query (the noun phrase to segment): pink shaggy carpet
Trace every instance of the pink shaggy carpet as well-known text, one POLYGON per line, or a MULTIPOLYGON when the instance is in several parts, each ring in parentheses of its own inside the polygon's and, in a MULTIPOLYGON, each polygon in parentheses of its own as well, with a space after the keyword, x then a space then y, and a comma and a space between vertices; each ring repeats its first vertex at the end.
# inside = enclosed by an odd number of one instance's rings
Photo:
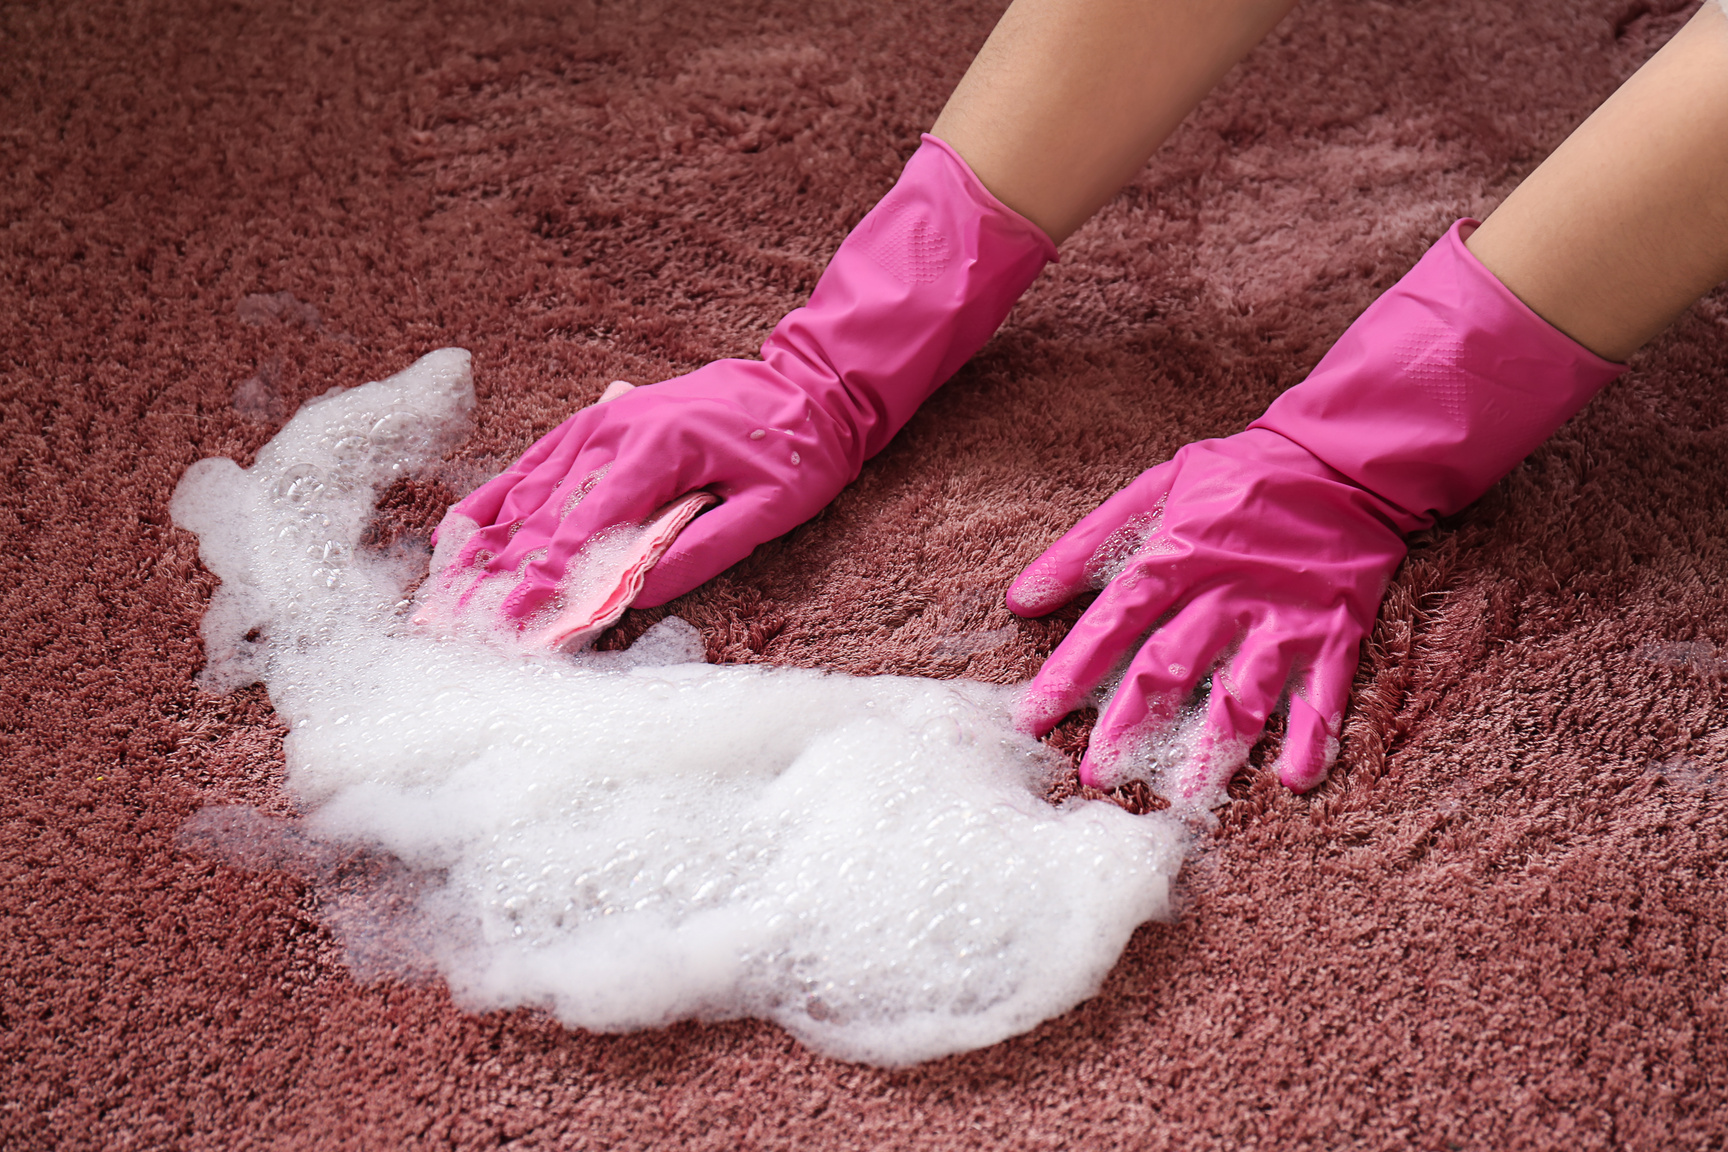
MULTIPOLYGON (((218 802, 282 812, 280 729, 261 690, 200 695, 198 622, 214 583, 166 503, 188 464, 218 454, 246 462, 306 397, 382 375, 443 344, 473 349, 482 408, 464 460, 494 470, 615 377, 647 382, 752 348, 808 291, 838 239, 890 184, 998 14, 996 6, 811 0, 607 1, 67 0, 0 5, 0 903, 0 1146, 19 1149, 574 1148, 1722 1149, 1728 1128, 1728 841, 1728 467, 1728 294, 1715 293, 1636 359, 1631 371, 1473 509, 1414 543, 1366 652, 1339 768, 1312 796, 1289 796, 1254 766, 1238 780, 1221 829, 1185 873, 1180 922, 1142 928, 1096 1000, 998 1047, 895 1073, 829 1062, 755 1021, 608 1037, 568 1030, 534 1011, 468 1016, 437 983, 356 982, 304 877, 228 867, 181 838, 187 817, 218 802)), ((1290 383, 1457 215, 1485 213, 1693 10, 1661 0, 1320 0, 1301 9, 1227 79, 1150 167, 1070 244, 999 335, 821 517, 670 608, 702 629, 710 658, 1009 681, 1027 677, 1073 619, 1016 623, 1000 605, 1007 580, 1082 512, 1188 440, 1236 431, 1290 383)), ((421 541, 455 491, 431 482, 390 491, 379 537, 421 541)), ((631 613, 606 643, 619 645, 664 613, 631 613)))

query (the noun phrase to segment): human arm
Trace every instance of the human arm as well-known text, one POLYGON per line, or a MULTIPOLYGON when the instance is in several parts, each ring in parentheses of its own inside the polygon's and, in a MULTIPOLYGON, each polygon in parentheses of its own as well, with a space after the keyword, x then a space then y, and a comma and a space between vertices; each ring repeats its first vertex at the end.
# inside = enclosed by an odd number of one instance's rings
POLYGON ((688 591, 813 514, 837 494, 939 385, 986 341, 1062 239, 1127 179, 1215 82, 1291 5, 1289 0, 1015 0, 897 184, 842 243, 805 306, 782 319, 762 347, 760 360, 724 360, 570 417, 506 472, 451 509, 452 525, 468 536, 448 579, 485 592, 464 599, 524 625, 554 610, 573 559, 612 525, 639 522, 690 490, 709 490, 722 501, 684 529, 647 577, 636 603, 650 607, 688 591))
POLYGON ((1319 783, 1336 754, 1345 698, 1384 586, 1405 554, 1401 536, 1473 501, 1616 373, 1610 357, 1623 357, 1728 273, 1728 222, 1719 190, 1728 182, 1728 21, 1712 2, 1474 232, 1455 230, 1357 321, 1316 369, 1241 435, 1187 447, 1091 514, 1028 569, 1009 593, 1010 606, 1025 614, 1045 613, 1090 587, 1105 589, 1033 681, 1019 717, 1029 731, 1044 732, 1129 661, 1122 685, 1103 708, 1080 772, 1087 783, 1107 783, 1169 752, 1168 792, 1197 804, 1216 800, 1281 696, 1288 694, 1289 721, 1276 771, 1298 790, 1319 783), (1181 725, 1180 708, 1209 673, 1214 675, 1208 705, 1181 725), (1169 751, 1174 728, 1187 746, 1169 751))

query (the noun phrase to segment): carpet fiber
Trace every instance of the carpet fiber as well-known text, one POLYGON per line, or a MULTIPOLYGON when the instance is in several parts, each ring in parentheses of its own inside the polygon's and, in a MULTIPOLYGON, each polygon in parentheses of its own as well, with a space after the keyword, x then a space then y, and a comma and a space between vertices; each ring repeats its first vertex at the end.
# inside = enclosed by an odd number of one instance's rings
MULTIPOLYGON (((198 622, 214 582, 166 508, 183 469, 207 455, 244 463, 306 398, 389 373, 438 345, 474 350, 480 429, 443 479, 392 488, 374 534, 381 545, 422 542, 446 503, 618 377, 646 383, 753 347, 812 286, 829 252, 891 182, 995 19, 994 5, 792 0, 442 0, 375 4, 68 0, 0 6, 0 772, 0 1145, 9 1148, 1111 1148, 1722 1149, 1728 1126, 1728 709, 1720 685, 1728 666, 1728 293, 1708 297, 1527 463, 1462 517, 1418 539, 1388 596, 1361 671, 1339 769, 1317 793, 1293 798, 1253 767, 1184 881, 1181 921, 1142 928, 1096 1000, 999 1047, 895 1073, 829 1062, 755 1021, 610 1037, 568 1031, 535 1011, 467 1016, 436 982, 356 982, 303 875, 233 868, 197 850, 181 829, 204 806, 243 803, 282 816, 280 729, 261 691, 200 695, 198 622)), ((1017 623, 1000 604, 1009 578, 1088 508, 1188 440, 1239 430, 1461 214, 1484 214, 1695 7, 1653 0, 1325 2, 1306 5, 1235 71, 1132 186, 1074 238, 996 338, 822 516, 670 608, 702 629, 711 659, 1011 681, 1028 677, 1075 616, 1017 623)), ((629 613, 612 647, 665 613, 629 613)))

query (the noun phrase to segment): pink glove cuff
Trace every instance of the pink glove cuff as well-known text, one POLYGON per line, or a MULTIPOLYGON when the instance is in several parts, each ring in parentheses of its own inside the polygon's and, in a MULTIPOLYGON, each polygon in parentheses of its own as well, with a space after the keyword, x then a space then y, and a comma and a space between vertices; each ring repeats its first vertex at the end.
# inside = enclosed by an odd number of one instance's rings
POLYGON ((932 392, 984 345, 1044 266, 1058 259, 1055 245, 1039 227, 996 200, 948 143, 926 133, 895 187, 870 211, 840 246, 806 305, 785 316, 761 347, 762 361, 808 394, 844 428, 856 429, 854 470, 881 449, 932 392))
POLYGON ((1468 250, 1463 240, 1478 222, 1458 221, 1401 281, 1372 304, 1331 349, 1302 384, 1282 394, 1252 426, 1278 432, 1393 506, 1390 519, 1401 533, 1420 529, 1476 500, 1625 368, 1600 358, 1542 319, 1493 276, 1468 250))

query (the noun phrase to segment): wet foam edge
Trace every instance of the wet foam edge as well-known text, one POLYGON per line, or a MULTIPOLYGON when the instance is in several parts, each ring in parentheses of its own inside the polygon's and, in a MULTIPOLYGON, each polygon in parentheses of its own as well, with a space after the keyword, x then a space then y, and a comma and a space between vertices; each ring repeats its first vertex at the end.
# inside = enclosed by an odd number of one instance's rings
MULTIPOLYGON (((408 589, 425 574, 425 555, 377 556, 359 547, 377 493, 397 478, 434 468, 462 434, 473 400, 468 353, 445 348, 385 380, 330 394, 303 408, 247 468, 212 459, 189 468, 172 502, 175 521, 199 534, 201 559, 222 580, 202 623, 211 691, 261 681, 287 727, 285 789, 300 810, 289 854, 248 820, 206 817, 198 842, 241 863, 311 859, 321 845, 365 848, 418 878, 370 904, 339 901, 331 875, 314 869, 307 882, 345 912, 332 927, 354 956, 413 950, 468 1010, 538 1006, 573 1027, 612 1031, 748 1016, 773 1020, 818 1051, 843 1059, 898 1066, 989 1045, 1032 1028, 1094 994, 1139 924, 1172 915, 1171 888, 1191 836, 1183 822, 1078 799, 1053 807, 1042 796, 1061 758, 1011 727, 1015 689, 961 680, 853 676, 794 668, 704 665, 697 632, 675 616, 659 623, 625 653, 535 654, 492 634, 418 625, 408 589)), ((440 558, 461 549, 461 524, 440 535, 440 558)), ((593 551, 599 580, 607 547, 629 551, 623 536, 593 551)))

